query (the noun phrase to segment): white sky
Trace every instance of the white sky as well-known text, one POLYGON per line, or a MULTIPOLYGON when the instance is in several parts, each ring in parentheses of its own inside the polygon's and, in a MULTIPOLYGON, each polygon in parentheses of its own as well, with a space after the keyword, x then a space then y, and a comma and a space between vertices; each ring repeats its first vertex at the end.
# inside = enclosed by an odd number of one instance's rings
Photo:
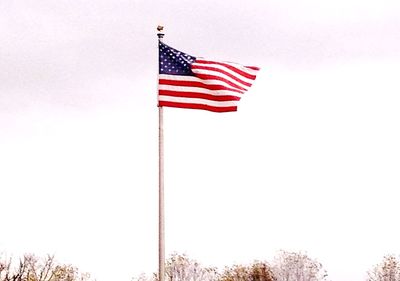
POLYGON ((400 187, 400 110, 400 90, 398 72, 400 62, 399 1, 320 1, 314 0, 244 1, 66 1, 2 0, 0 5, 0 210, 2 221, 0 236, 0 251, 16 255, 32 251, 37 254, 55 253, 60 261, 71 263, 95 276, 99 281, 126 280, 142 272, 150 273, 157 270, 158 116, 156 102, 157 43, 155 27, 161 22, 166 26, 165 43, 190 54, 263 67, 256 82, 242 100, 236 113, 219 114, 193 110, 165 109, 165 167, 167 252, 183 252, 207 265, 225 266, 235 262, 251 262, 254 258, 271 260, 278 249, 306 251, 324 264, 333 281, 364 281, 366 272, 387 253, 400 254, 398 216, 400 209, 396 190, 400 187))

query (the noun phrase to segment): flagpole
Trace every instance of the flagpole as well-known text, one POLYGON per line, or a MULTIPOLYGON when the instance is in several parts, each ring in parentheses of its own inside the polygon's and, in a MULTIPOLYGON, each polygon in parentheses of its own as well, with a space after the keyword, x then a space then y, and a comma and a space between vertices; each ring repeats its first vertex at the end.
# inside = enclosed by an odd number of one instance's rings
MULTIPOLYGON (((163 118, 163 107, 158 105, 159 111, 159 239, 158 243, 159 249, 159 281, 165 281, 165 234, 164 229, 165 231, 164 216, 164 141, 163 118)), ((157 27, 158 33, 157 32, 158 40, 162 42, 164 34, 163 31, 163 26, 160 25, 157 27)), ((157 80, 157 85, 159 84, 157 80)))

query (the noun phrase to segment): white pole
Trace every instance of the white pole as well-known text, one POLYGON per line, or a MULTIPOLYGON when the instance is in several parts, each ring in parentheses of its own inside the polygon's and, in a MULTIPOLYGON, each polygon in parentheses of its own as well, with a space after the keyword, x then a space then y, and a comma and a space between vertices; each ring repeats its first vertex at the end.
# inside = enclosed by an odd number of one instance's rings
MULTIPOLYGON (((163 138, 164 140, 163 127, 163 107, 159 106, 159 281, 165 281, 165 235, 164 231, 165 227, 164 220, 164 143, 163 138)), ((159 25, 157 28, 158 32, 157 34, 159 41, 162 41, 164 33, 162 33, 163 27, 159 25)))

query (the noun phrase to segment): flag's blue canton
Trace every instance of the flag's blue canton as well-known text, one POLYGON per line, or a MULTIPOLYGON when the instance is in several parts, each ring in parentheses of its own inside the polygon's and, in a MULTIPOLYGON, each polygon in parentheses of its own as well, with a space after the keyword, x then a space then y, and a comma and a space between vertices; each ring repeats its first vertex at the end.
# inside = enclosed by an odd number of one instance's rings
POLYGON ((186 54, 168 46, 163 43, 159 42, 159 74, 180 75, 192 76, 194 75, 191 69, 191 64, 197 59, 194 57, 186 54))

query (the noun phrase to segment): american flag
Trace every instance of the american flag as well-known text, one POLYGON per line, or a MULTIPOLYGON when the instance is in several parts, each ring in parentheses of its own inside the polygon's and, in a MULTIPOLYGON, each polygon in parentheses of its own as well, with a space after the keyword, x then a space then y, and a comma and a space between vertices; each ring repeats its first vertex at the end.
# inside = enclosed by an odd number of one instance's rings
POLYGON ((256 77, 259 68, 252 66, 243 66, 235 63, 218 61, 213 61, 195 57, 177 50, 159 41, 159 86, 158 105, 161 106, 207 110, 215 112, 224 112, 237 111, 237 106, 240 99, 244 93, 249 89, 256 77))

